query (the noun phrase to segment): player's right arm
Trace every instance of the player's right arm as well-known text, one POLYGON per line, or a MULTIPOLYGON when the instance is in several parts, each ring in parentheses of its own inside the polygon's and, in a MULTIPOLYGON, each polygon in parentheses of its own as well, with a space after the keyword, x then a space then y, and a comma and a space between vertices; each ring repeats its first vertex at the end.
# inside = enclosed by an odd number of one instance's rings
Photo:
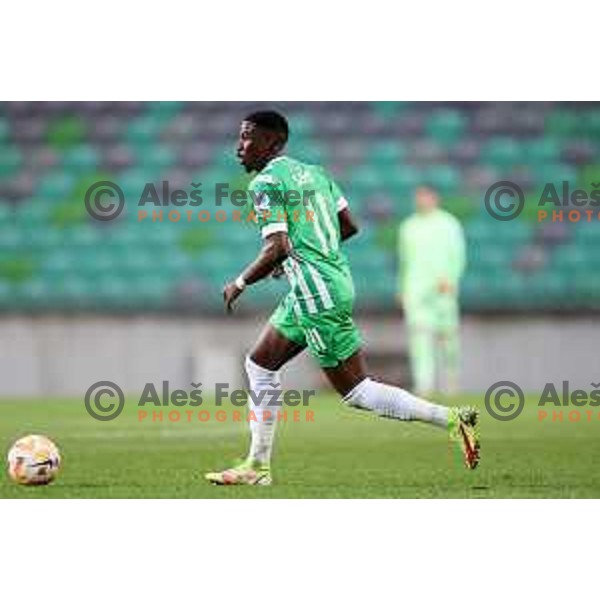
POLYGON ((263 242, 260 252, 257 256, 240 274, 235 280, 227 283, 222 290, 226 309, 230 312, 236 299, 241 295, 247 285, 251 285, 278 271, 289 254, 291 249, 288 233, 287 221, 284 217, 285 207, 283 201, 285 188, 280 180, 269 174, 262 174, 254 178, 249 187, 249 192, 254 204, 254 211, 263 242))
POLYGON ((247 285, 251 285, 259 281, 272 274, 274 270, 280 266, 289 255, 291 249, 288 237, 287 232, 283 231, 277 231, 266 236, 260 252, 253 262, 248 265, 236 279, 227 283, 223 289, 223 296, 227 312, 231 311, 234 303, 244 290, 247 285))

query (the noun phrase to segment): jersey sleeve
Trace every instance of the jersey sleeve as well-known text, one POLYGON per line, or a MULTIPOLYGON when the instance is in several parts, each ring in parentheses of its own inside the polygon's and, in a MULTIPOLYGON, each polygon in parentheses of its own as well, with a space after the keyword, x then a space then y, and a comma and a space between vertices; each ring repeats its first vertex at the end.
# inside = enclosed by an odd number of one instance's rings
POLYGON ((274 233, 288 231, 285 201, 285 187, 282 181, 273 175, 267 174, 259 174, 250 184, 248 189, 254 208, 257 218, 257 222, 261 232, 262 237, 265 238, 274 233))
POLYGON ((330 185, 332 196, 336 204, 336 209, 338 213, 348 207, 348 202, 341 189, 338 184, 334 181, 330 179, 330 185))

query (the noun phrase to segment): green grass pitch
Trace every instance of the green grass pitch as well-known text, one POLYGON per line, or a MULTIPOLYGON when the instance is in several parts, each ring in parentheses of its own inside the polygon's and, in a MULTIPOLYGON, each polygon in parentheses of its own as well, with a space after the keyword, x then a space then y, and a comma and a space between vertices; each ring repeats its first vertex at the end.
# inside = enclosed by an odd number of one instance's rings
POLYGON ((568 423, 566 410, 563 423, 538 422, 535 398, 529 398, 524 411, 514 422, 499 422, 486 415, 481 397, 462 396, 457 403, 473 403, 482 407, 482 463, 476 472, 467 472, 450 451, 445 433, 421 423, 401 423, 345 408, 331 395, 323 394, 311 403, 315 422, 283 423, 279 426, 273 468, 275 483, 271 488, 247 487, 214 487, 204 482, 203 472, 229 466, 234 459, 245 454, 248 436, 245 421, 160 423, 138 422, 136 400, 129 401, 120 417, 109 423, 96 422, 86 413, 82 400, 68 399, 26 400, 0 399, 0 445, 5 455, 14 440, 28 433, 44 433, 58 444, 63 455, 63 467, 57 480, 50 486, 29 488, 11 483, 4 467, 0 476, 0 498, 415 498, 600 497, 600 474, 595 461, 600 451, 600 422, 596 413, 592 422, 568 423))

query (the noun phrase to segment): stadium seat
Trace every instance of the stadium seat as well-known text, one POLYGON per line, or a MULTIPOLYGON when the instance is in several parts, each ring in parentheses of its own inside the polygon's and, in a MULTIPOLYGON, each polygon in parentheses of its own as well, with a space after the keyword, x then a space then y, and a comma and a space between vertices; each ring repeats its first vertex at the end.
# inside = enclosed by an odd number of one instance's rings
POLYGON ((443 110, 434 113, 427 122, 426 129, 427 133, 433 138, 439 142, 446 144, 456 142, 463 136, 466 125, 466 119, 463 114, 457 111, 443 110))
POLYGON ((8 147, 0 147, 0 178, 5 178, 14 174, 17 173, 22 164, 22 156, 18 149, 14 147, 8 147))

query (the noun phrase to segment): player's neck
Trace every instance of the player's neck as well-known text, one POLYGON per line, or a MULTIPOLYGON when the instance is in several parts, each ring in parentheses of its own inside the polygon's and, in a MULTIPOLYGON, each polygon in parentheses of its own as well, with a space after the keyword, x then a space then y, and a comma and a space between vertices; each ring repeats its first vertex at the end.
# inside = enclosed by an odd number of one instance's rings
POLYGON ((262 167, 261 167, 256 171, 260 172, 272 164, 277 160, 285 158, 285 155, 281 153, 277 153, 279 154, 274 155, 267 160, 262 167))

